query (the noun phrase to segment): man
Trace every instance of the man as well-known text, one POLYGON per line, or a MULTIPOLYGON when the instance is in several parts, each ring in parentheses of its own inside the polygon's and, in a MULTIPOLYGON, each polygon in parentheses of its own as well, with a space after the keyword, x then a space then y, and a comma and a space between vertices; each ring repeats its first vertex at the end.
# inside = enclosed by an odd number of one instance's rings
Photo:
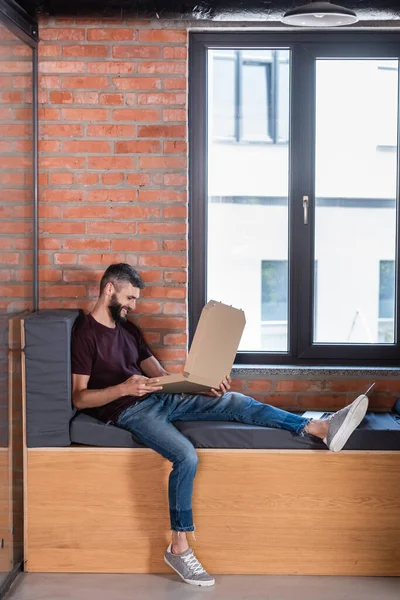
POLYGON ((78 320, 73 332, 72 342, 73 403, 77 409, 84 410, 101 420, 135 433, 142 442, 172 462, 168 493, 172 536, 172 541, 165 554, 165 561, 186 582, 194 585, 209 586, 214 584, 214 578, 206 572, 188 545, 186 532, 194 532, 192 513, 192 490, 198 459, 194 447, 173 425, 173 421, 198 420, 225 420, 285 429, 300 435, 309 434, 322 439, 332 451, 341 450, 354 430, 365 416, 368 403, 366 396, 360 396, 350 405, 325 420, 312 420, 266 405, 240 393, 230 392, 230 379, 228 375, 209 395, 191 395, 163 393, 157 378, 168 374, 148 349, 138 328, 127 320, 128 314, 135 309, 136 302, 144 285, 140 276, 129 264, 112 264, 105 272, 101 280, 99 298, 91 313, 78 320))

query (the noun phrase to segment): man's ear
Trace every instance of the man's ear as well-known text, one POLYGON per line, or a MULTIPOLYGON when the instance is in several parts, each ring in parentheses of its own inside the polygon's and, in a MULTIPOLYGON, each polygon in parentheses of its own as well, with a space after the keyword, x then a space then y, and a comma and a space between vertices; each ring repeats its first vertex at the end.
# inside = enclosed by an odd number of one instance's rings
POLYGON ((112 295, 114 292, 114 286, 112 282, 108 282, 105 287, 104 289, 106 296, 112 296, 112 295))

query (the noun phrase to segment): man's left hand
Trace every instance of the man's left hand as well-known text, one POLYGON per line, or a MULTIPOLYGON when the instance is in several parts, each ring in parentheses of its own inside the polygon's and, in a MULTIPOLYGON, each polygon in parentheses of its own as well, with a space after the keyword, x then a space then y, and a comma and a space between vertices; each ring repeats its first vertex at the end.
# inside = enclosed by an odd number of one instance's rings
POLYGON ((231 386, 231 379, 229 375, 227 375, 220 384, 218 388, 219 389, 211 389, 210 393, 206 395, 208 395, 218 397, 220 397, 225 393, 230 390, 231 386))

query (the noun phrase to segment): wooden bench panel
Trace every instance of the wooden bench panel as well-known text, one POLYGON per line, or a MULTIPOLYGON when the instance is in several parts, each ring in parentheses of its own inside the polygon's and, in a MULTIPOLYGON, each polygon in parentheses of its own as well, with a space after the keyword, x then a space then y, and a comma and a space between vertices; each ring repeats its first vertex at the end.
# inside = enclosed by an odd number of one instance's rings
MULTIPOLYGON (((192 543, 205 567, 215 574, 279 574, 400 576, 400 452, 344 452, 337 454, 322 451, 198 450, 200 461, 195 484, 194 509, 197 541, 192 543)), ((150 573, 169 572, 162 559, 170 536, 167 500, 167 483, 171 464, 149 449, 52 448, 27 450, 27 515, 25 549, 26 569, 33 572, 75 572, 150 573)))

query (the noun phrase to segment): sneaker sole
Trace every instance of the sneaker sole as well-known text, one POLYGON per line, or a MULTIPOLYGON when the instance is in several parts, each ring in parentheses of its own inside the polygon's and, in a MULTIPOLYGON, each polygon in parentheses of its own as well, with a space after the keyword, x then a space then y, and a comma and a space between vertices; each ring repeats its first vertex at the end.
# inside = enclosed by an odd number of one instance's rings
POLYGON ((165 556, 164 557, 164 562, 178 574, 185 583, 192 585, 200 586, 205 587, 213 586, 215 584, 215 580, 214 579, 210 581, 191 580, 185 579, 173 565, 169 562, 165 556))
POLYGON ((364 395, 360 395, 354 402, 342 425, 331 441, 329 448, 332 452, 338 452, 343 448, 350 436, 364 418, 368 407, 368 397, 364 395))

